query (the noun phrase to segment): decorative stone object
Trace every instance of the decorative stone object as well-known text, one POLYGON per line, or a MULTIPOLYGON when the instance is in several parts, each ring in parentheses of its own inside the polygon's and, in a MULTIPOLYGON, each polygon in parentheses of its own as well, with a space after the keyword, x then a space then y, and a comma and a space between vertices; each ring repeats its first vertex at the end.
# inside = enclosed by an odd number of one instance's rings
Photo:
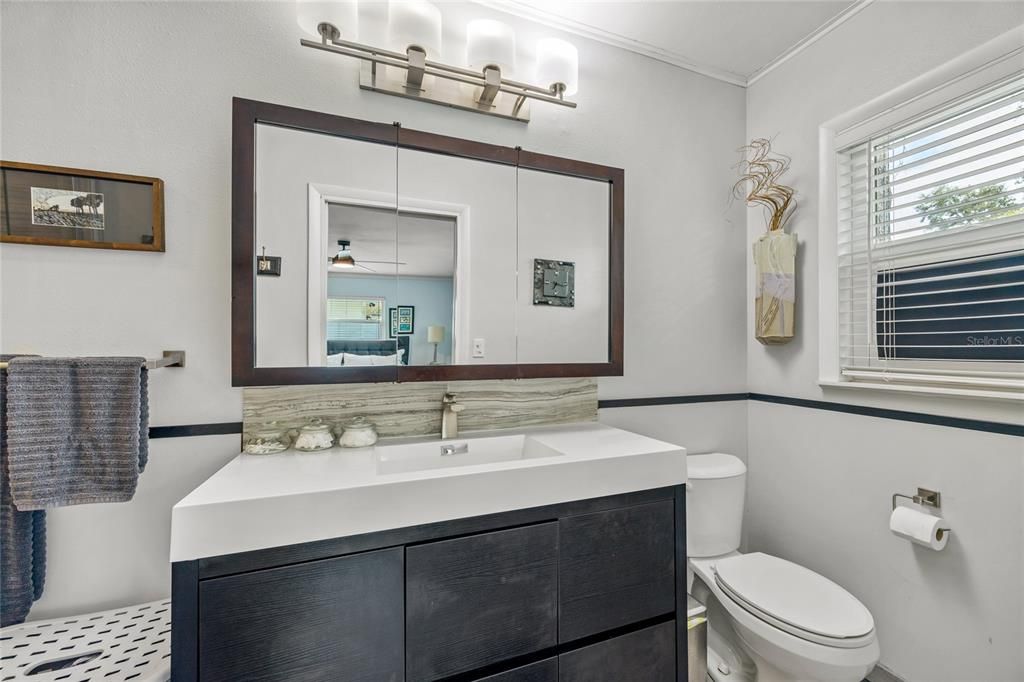
POLYGON ((339 438, 339 446, 352 448, 367 447, 376 443, 378 439, 378 434, 375 425, 363 417, 357 417, 344 424, 342 433, 339 438))
POLYGON ((334 444, 334 440, 329 425, 319 418, 315 417, 309 420, 309 423, 300 428, 299 432, 294 445, 294 449, 302 451, 317 451, 331 448, 334 444))
POLYGON ((271 421, 261 425, 253 431, 246 440, 244 448, 245 453, 254 455, 273 454, 287 450, 290 444, 287 430, 275 421, 271 421))

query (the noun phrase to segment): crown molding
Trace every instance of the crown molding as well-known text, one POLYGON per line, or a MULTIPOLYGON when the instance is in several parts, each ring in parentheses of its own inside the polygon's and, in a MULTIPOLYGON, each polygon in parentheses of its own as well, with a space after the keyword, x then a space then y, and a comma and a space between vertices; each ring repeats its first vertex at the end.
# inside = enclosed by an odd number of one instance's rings
POLYGON ((874 2, 874 0, 857 0, 826 22, 753 73, 748 76, 693 61, 674 51, 563 17, 518 0, 475 0, 476 3, 491 9, 557 29, 631 52, 730 84, 746 88, 816 42, 874 2))
POLYGON ((746 81, 746 86, 750 86, 807 48, 821 39, 873 3, 876 0, 857 0, 824 24, 813 31, 796 43, 785 50, 779 55, 749 76, 746 81))
POLYGON ((580 22, 565 18, 516 0, 475 0, 477 4, 508 14, 628 51, 734 85, 743 87, 747 84, 745 76, 726 70, 693 62, 680 54, 645 42, 633 39, 580 22))

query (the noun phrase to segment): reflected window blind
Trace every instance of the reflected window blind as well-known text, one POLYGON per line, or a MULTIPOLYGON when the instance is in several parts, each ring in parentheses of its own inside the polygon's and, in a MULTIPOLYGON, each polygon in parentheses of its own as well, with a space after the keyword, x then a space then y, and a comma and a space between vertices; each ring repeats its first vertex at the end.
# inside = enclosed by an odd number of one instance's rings
POLYGON ((838 151, 837 166, 840 366, 843 375, 851 380, 979 386, 988 389, 1024 391, 1024 76, 1018 75, 838 151))
POLYGON ((326 332, 327 340, 377 340, 382 338, 382 327, 385 299, 377 297, 363 298, 345 298, 333 297, 327 299, 326 332))

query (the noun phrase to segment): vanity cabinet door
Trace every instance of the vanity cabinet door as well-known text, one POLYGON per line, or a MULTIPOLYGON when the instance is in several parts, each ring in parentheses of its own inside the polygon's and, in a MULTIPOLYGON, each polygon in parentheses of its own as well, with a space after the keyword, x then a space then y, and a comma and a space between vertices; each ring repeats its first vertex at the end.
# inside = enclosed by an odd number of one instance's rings
POLYGON ((669 500, 560 519, 559 602, 559 642, 566 642, 675 611, 675 571, 674 502, 669 500))
POLYGON ((406 673, 408 682, 432 680, 477 668, 555 645, 557 634, 557 522, 529 526, 406 547, 406 630, 407 634, 406 673))
POLYGON ((481 678, 474 682, 558 682, 558 664, 557 657, 550 658, 500 673, 481 678))
POLYGON ((395 548, 206 580, 200 583, 199 661, 201 682, 311 681, 352 682, 401 682, 404 650, 403 591, 403 549, 395 548))
POLYGON ((664 623, 578 649, 559 656, 559 682, 622 682, 628 680, 648 682, 672 682, 676 681, 675 658, 675 621, 664 623))

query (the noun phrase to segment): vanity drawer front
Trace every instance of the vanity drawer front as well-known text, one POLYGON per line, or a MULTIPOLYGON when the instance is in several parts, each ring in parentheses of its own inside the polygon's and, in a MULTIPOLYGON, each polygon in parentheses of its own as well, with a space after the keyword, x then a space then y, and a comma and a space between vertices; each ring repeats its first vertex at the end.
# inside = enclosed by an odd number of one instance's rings
POLYGON ((674 501, 664 501, 564 518, 560 522, 559 603, 559 642, 566 642, 675 611, 675 570, 674 501))
POLYGON ((406 547, 406 672, 408 682, 431 680, 473 669, 555 645, 557 636, 557 573, 558 529, 556 521, 529 526, 406 547))
POLYGON ((481 678, 474 682, 558 682, 558 664, 557 657, 552 657, 540 661, 497 674, 481 678))
POLYGON ((404 650, 403 590, 403 549, 395 548, 201 581, 199 591, 199 654, 201 682, 332 680, 338 682, 371 681, 401 681, 404 650))
POLYGON ((563 654, 559 658, 559 682, 622 682, 628 680, 651 682, 676 682, 675 657, 675 620, 660 624, 563 654))

